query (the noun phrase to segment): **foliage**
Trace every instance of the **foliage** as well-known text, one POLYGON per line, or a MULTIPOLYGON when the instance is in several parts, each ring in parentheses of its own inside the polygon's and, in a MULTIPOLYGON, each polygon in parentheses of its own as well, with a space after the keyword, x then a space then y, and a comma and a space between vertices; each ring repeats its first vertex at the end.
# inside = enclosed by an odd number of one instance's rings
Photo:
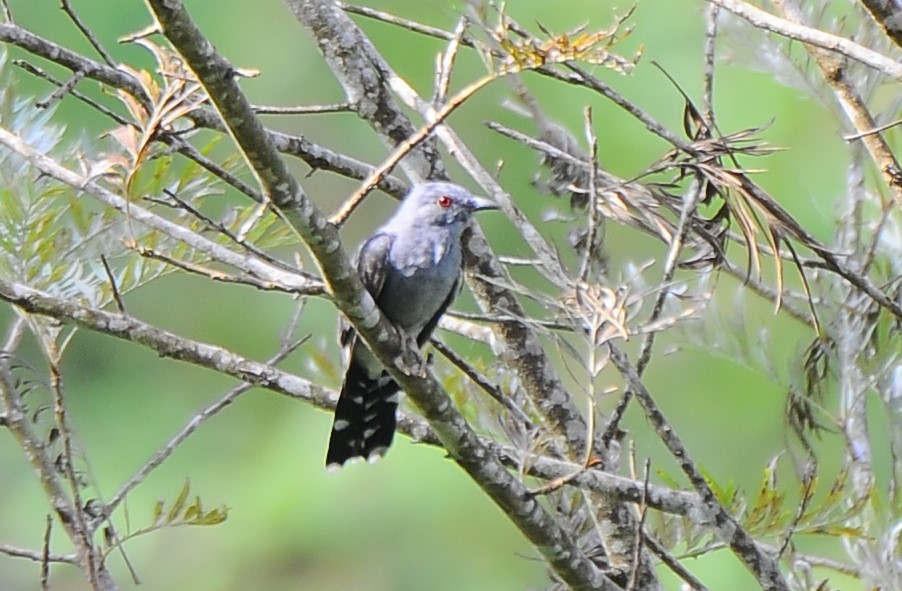
POLYGON ((120 538, 112 538, 112 542, 106 551, 107 555, 126 541, 169 527, 184 526, 212 526, 222 524, 228 517, 229 508, 225 507, 205 511, 200 497, 196 495, 192 503, 188 503, 191 491, 190 486, 190 481, 186 480, 178 495, 168 507, 165 501, 159 500, 155 503, 150 523, 144 527, 124 533, 120 538))

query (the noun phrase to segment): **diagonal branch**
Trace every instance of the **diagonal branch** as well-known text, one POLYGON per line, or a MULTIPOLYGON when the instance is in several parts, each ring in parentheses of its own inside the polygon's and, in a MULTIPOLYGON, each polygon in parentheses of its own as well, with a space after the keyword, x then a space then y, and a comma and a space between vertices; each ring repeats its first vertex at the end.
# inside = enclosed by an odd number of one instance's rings
POLYGON ((80 72, 84 77, 92 79, 115 88, 124 89, 138 99, 145 106, 150 104, 150 100, 137 80, 129 74, 123 71, 90 59, 65 48, 49 40, 36 35, 17 25, 10 23, 0 23, 0 41, 17 46, 33 54, 58 64, 74 72, 80 72))
POLYGON ((777 560, 758 544, 754 538, 731 516, 717 499, 701 471, 689 456, 688 451, 673 428, 666 419, 642 381, 638 372, 627 356, 613 344, 609 344, 611 359, 631 390, 661 439, 700 496, 707 512, 712 516, 716 534, 727 543, 736 555, 755 576, 759 583, 765 591, 788 591, 789 587, 780 570, 777 560))
MULTIPOLYGON (((376 57, 377 53, 367 37, 357 27, 341 29, 343 34, 337 37, 328 33, 337 29, 337 24, 346 17, 339 6, 332 2, 310 2, 302 0, 286 0, 286 4, 295 15, 311 32, 326 62, 344 90, 348 101, 360 117, 370 123, 384 141, 392 148, 399 147, 415 134, 416 128, 395 103, 391 96, 383 91, 384 63, 376 57)), ((416 182, 448 178, 434 140, 429 139, 411 151, 402 165, 410 178, 416 182)))

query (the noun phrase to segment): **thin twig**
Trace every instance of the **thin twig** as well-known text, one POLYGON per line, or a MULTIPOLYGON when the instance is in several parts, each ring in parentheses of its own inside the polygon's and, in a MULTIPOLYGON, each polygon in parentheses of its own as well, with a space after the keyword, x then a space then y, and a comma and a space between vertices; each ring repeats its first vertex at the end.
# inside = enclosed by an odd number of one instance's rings
MULTIPOLYGON (((253 388, 255 384, 248 382, 244 382, 231 389, 222 397, 199 412, 174 436, 161 448, 127 481, 119 489, 106 506, 107 513, 112 514, 129 493, 145 480, 153 471, 167 460, 186 439, 196 432, 199 427, 237 400, 241 396, 253 388)), ((270 366, 277 364, 306 342, 309 336, 284 346, 264 364, 270 366)))
POLYGON ((105 255, 101 254, 100 257, 111 288, 113 298, 120 313, 125 314, 126 312, 124 304, 118 289, 114 275, 109 265, 105 255))
MULTIPOLYGON (((117 113, 77 90, 71 89, 69 94, 121 125, 130 125, 129 121, 117 113)), ((13 59, 12 64, 22 69, 31 74, 49 82, 54 85, 61 88, 64 83, 49 74, 44 70, 23 59, 13 59)))
POLYGON ((89 581, 95 589, 101 589, 100 580, 100 572, 103 567, 102 560, 98 555, 83 507, 84 503, 81 495, 82 483, 75 471, 75 456, 72 431, 68 419, 63 393, 62 379, 59 366, 60 357, 54 342, 43 342, 44 354, 47 360, 50 377, 50 388, 53 400, 55 423, 62 445, 62 463, 63 473, 68 481, 74 512, 75 531, 79 537, 89 581))
POLYGON ((337 113, 349 112, 353 110, 353 105, 347 102, 340 103, 289 107, 255 105, 253 108, 258 115, 301 115, 314 114, 337 113))
POLYGON ((638 505, 639 518, 636 523, 636 540, 630 574, 626 588, 626 591, 633 591, 636 587, 638 573, 638 569, 640 562, 640 553, 647 537, 644 529, 647 513, 647 492, 649 484, 651 459, 646 459, 644 467, 644 483, 642 499, 638 505))
POLYGON ((880 134, 886 131, 902 124, 902 118, 871 129, 864 130, 851 134, 844 135, 843 138, 845 141, 850 142, 865 138, 867 135, 880 134))
POLYGON ((430 341, 434 348, 438 351, 474 383, 478 387, 499 404, 507 409, 528 429, 535 430, 535 426, 529 416, 508 396, 498 387, 493 384, 484 376, 443 342, 434 336, 430 341))
POLYGON ((196 162, 202 167, 215 176, 258 203, 266 203, 266 198, 258 189, 250 185, 234 174, 204 155, 196 148, 176 134, 168 133, 159 134, 159 139, 173 147, 181 154, 196 162))
POLYGON ((720 7, 712 4, 706 11, 706 19, 703 87, 702 94, 703 116, 705 123, 710 130, 713 126, 714 118, 714 102, 713 98, 714 82, 715 57, 720 7))
POLYGON ((612 87, 591 74, 586 70, 572 63, 564 65, 576 75, 571 75, 553 70, 539 70, 543 74, 569 83, 585 87, 595 91, 611 101, 641 122, 647 129, 682 151, 689 153, 695 152, 692 145, 672 132, 665 126, 659 122, 650 114, 618 92, 612 87))
POLYGON ((694 591, 708 591, 707 587, 675 558, 671 555, 663 545, 652 537, 647 534, 644 539, 645 546, 679 577, 694 591))
POLYGON ((817 479, 817 465, 813 461, 807 466, 806 472, 802 475, 801 490, 801 496, 792 519, 786 527, 783 536, 783 541, 776 553, 777 558, 782 558, 792 542, 792 538, 796 530, 804 517, 814 496, 817 479))
POLYGON ((51 515, 47 513, 45 523, 45 529, 43 538, 40 575, 40 583, 42 591, 49 591, 50 555, 51 557, 50 547, 51 535, 53 523, 53 519, 51 515))
POLYGON ((36 107, 40 109, 45 109, 49 107, 54 103, 59 100, 72 91, 79 81, 83 79, 84 75, 81 71, 77 71, 65 82, 59 85, 59 87, 48 97, 35 102, 36 107))
POLYGON ((414 134, 398 145, 396 149, 378 166, 372 171, 357 190, 349 197, 338 211, 330 218, 330 222, 336 226, 341 226, 366 197, 403 157, 429 137, 432 132, 449 116, 475 93, 499 77, 499 73, 488 73, 468 85, 456 94, 436 112, 436 116, 418 129, 414 134))
POLYGON ((68 16, 87 40, 108 66, 116 67, 116 64, 111 55, 105 49, 90 29, 82 22, 80 18, 70 5, 70 0, 61 0, 61 8, 68 16))
MULTIPOLYGON (((656 298, 650 315, 649 322, 654 322, 659 318, 664 308, 665 301, 671 294, 671 285, 684 244, 694 215, 700 201, 703 188, 703 182, 697 180, 684 195, 682 207, 676 233, 670 245, 664 267, 663 275, 660 283, 662 287, 656 298)), ((602 438, 606 445, 613 440, 619 429, 619 425, 633 396, 633 392, 628 388, 612 413, 605 430, 602 438)), ((646 334, 641 346, 639 360, 636 365, 637 373, 641 376, 651 360, 652 350, 655 342, 657 331, 651 331, 646 334)))
MULTIPOLYGON (((363 6, 354 5, 339 1, 335 3, 340 6, 346 12, 363 16, 379 21, 398 26, 407 30, 446 41, 453 41, 455 38, 455 34, 440 28, 429 26, 412 20, 399 17, 390 13, 363 6)), ((460 42, 465 46, 474 47, 474 41, 467 36, 463 36, 460 42)))
MULTIPOLYGON (((233 243, 274 267, 279 268, 287 272, 298 272, 308 277, 313 281, 317 280, 313 276, 303 272, 266 252, 234 232, 224 224, 208 216, 188 202, 173 192, 166 191, 167 196, 174 201, 177 207, 187 212, 216 232, 226 237, 233 243)), ((260 204, 267 211, 264 200, 260 204)))
POLYGON ((465 34, 468 23, 466 17, 460 17, 454 31, 454 37, 449 43, 445 51, 436 58, 436 78, 432 100, 433 104, 437 105, 444 102, 448 94, 453 69, 461 44, 461 40, 465 34))
MULTIPOLYGON (((581 259, 579 273, 579 280, 584 283, 589 280, 589 271, 592 266, 592 257, 596 255, 595 250, 600 222, 597 204, 595 198, 590 198, 587 205, 588 209, 588 226, 584 253, 581 259)), ((591 107, 587 106, 584 110, 584 124, 586 136, 589 146, 589 159, 587 166, 589 171, 588 180, 589 192, 591 196, 597 195, 596 172, 598 168, 597 153, 598 149, 597 138, 595 133, 591 107)))
POLYGON ((178 259, 163 252, 134 243, 126 245, 131 248, 141 256, 149 259, 156 260, 189 273, 205 277, 217 282, 250 286, 262 291, 275 291, 297 295, 321 295, 325 293, 325 288, 317 288, 312 291, 304 290, 303 294, 292 290, 287 290, 282 286, 259 279, 247 274, 231 274, 195 263, 188 260, 178 259))
POLYGON ((0 554, 15 558, 23 558, 34 562, 43 563, 45 560, 49 563, 57 563, 75 565, 79 564, 77 556, 74 553, 65 555, 49 553, 45 556, 43 549, 39 551, 28 549, 15 547, 10 545, 0 543, 0 554))

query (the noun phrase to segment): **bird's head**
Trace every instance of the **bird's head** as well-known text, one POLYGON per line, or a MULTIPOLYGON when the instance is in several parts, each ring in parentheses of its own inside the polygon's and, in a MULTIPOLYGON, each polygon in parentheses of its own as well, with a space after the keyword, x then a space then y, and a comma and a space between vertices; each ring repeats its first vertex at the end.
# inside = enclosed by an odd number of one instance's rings
POLYGON ((447 182, 427 182, 415 186, 406 196, 395 217, 402 223, 412 223, 423 226, 463 228, 473 213, 482 210, 497 209, 497 205, 490 200, 474 196, 463 187, 447 182))

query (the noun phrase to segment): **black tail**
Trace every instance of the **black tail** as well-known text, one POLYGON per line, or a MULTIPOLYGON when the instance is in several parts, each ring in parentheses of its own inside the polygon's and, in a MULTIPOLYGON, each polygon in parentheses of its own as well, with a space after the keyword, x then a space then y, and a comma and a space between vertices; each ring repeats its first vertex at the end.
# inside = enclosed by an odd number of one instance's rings
POLYGON ((396 426, 396 415, 399 399, 399 386, 385 372, 376 380, 371 379, 365 369, 352 360, 348 368, 336 408, 326 460, 326 467, 339 467, 351 458, 362 457, 368 461, 382 456, 391 444, 396 426))

